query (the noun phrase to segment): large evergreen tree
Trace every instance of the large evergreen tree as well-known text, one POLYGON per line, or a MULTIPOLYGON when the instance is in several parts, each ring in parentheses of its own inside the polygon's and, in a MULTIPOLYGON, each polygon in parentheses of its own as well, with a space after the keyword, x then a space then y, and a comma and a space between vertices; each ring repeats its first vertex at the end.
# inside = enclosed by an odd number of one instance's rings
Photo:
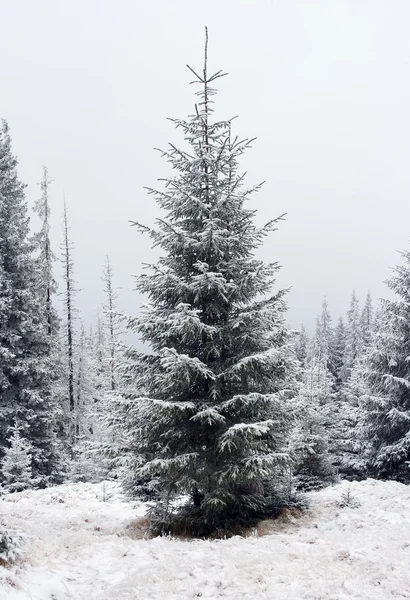
POLYGON ((135 383, 140 395, 129 392, 126 425, 130 442, 127 485, 130 491, 141 480, 156 481, 161 495, 169 501, 182 493, 191 496, 187 506, 172 509, 167 501, 165 513, 158 513, 154 523, 175 532, 179 527, 195 535, 228 530, 235 525, 248 523, 271 512, 279 501, 279 482, 290 461, 285 448, 290 417, 288 403, 290 376, 294 363, 288 352, 289 333, 284 322, 284 291, 266 298, 280 265, 264 263, 253 256, 267 234, 276 228, 277 218, 260 228, 254 224, 255 211, 244 205, 259 187, 243 188, 243 176, 238 170, 238 159, 250 146, 252 140, 241 140, 231 135, 231 121, 212 122, 213 84, 223 73, 208 74, 206 44, 204 69, 200 75, 191 70, 200 89, 194 115, 187 120, 174 119, 175 126, 182 131, 189 149, 179 149, 172 145, 163 153, 176 175, 167 179, 163 191, 150 190, 165 213, 155 230, 139 225, 139 229, 148 233, 164 255, 138 279, 137 288, 150 298, 141 316, 130 320, 129 325, 154 351, 147 355, 133 351, 135 383))
POLYGON ((371 475, 382 478, 395 479, 406 482, 410 482, 410 305, 410 251, 401 252, 405 264, 395 267, 393 275, 387 282, 388 286, 396 295, 396 299, 383 301, 383 310, 378 319, 377 328, 372 344, 365 359, 363 376, 370 389, 360 397, 362 413, 360 422, 364 449, 367 450, 368 468, 371 475))
POLYGON ((55 432, 56 413, 52 393, 52 384, 54 377, 54 363, 49 352, 52 342, 48 332, 47 321, 44 317, 44 305, 39 288, 40 279, 34 254, 35 246, 29 239, 29 221, 23 184, 17 179, 17 161, 11 150, 11 142, 7 124, 3 122, 0 132, 0 416, 0 458, 4 455, 12 429, 18 427, 21 437, 32 447, 32 471, 34 479, 43 486, 53 479, 58 457, 55 432))

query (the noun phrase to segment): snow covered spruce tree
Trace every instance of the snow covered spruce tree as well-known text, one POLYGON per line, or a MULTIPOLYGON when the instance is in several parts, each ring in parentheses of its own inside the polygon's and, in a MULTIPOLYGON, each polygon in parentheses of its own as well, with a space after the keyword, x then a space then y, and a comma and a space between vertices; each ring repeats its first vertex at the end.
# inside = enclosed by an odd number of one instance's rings
POLYGON ((116 313, 116 302, 118 295, 113 285, 113 281, 114 273, 109 256, 107 254, 106 261, 104 266, 103 279, 105 286, 105 294, 106 302, 103 307, 104 311, 104 325, 107 332, 109 351, 109 356, 108 369, 110 381, 109 387, 111 391, 115 391, 117 385, 120 337, 120 324, 119 319, 116 313))
POLYGON ((295 467, 294 472, 298 489, 308 490, 321 488, 334 481, 334 472, 331 465, 328 447, 327 419, 329 415, 329 408, 333 395, 332 391, 333 379, 324 361, 313 355, 306 362, 298 396, 298 408, 300 416, 292 438, 292 445, 295 457, 295 467))
MULTIPOLYGON (((97 319, 97 327, 94 342, 94 349, 96 372, 95 384, 97 401, 94 405, 94 411, 92 449, 97 463, 105 478, 110 477, 117 478, 119 470, 127 454, 128 447, 122 426, 125 408, 118 401, 129 377, 133 377, 133 373, 128 373, 129 364, 124 355, 125 349, 122 339, 123 333, 123 318, 119 313, 117 307, 118 294, 114 282, 114 270, 107 254, 103 272, 105 301, 103 305, 103 315, 97 319)), ((152 496, 145 493, 141 495, 152 496)))
POLYGON ((47 325, 47 333, 56 340, 59 326, 59 320, 52 300, 57 290, 57 285, 54 277, 53 268, 55 257, 51 247, 50 232, 50 210, 48 190, 52 181, 49 177, 47 167, 43 166, 43 178, 40 184, 41 190, 41 196, 37 201, 34 208, 41 221, 41 225, 40 229, 34 236, 35 247, 37 251, 38 255, 36 259, 36 264, 38 280, 38 287, 43 306, 44 315, 47 325))
POLYGON ((367 475, 366 452, 367 443, 362 438, 361 433, 361 427, 362 411, 360 405, 360 398, 368 393, 368 388, 365 375, 366 369, 366 356, 356 360, 349 379, 339 393, 339 399, 337 418, 338 435, 337 444, 338 451, 335 462, 339 471, 346 479, 362 479, 367 475))
POLYGON ((9 566, 14 563, 23 555, 24 551, 25 537, 18 531, 11 529, 4 523, 0 520, 0 567, 4 567, 9 566))
POLYGON ((340 371, 342 382, 346 383, 350 376, 356 360, 360 357, 363 349, 362 328, 361 319, 358 300, 354 290, 352 294, 349 308, 346 317, 345 342, 343 361, 343 365, 340 371))
POLYGON ((64 290, 63 294, 64 316, 64 336, 62 340, 62 344, 64 357, 62 361, 63 371, 62 380, 62 385, 66 388, 65 415, 66 426, 68 430, 68 443, 72 451, 79 436, 78 421, 76 413, 75 380, 75 344, 76 340, 75 331, 75 324, 77 315, 77 311, 75 305, 75 298, 78 291, 76 287, 73 274, 74 270, 73 250, 74 246, 69 236, 69 229, 67 205, 64 198, 63 221, 63 241, 61 247, 61 259, 63 270, 64 290))
POLYGON ((304 367, 308 356, 309 342, 309 338, 305 327, 302 323, 300 330, 297 335, 294 345, 295 345, 295 352, 296 356, 299 361, 301 367, 304 367))
POLYGON ((69 477, 74 481, 100 481, 106 476, 107 472, 104 459, 98 451, 105 436, 105 431, 100 421, 104 405, 104 397, 110 382, 107 366, 108 347, 106 347, 101 318, 98 318, 98 327, 95 333, 91 329, 89 335, 85 331, 84 324, 80 322, 78 342, 75 348, 76 361, 75 380, 75 423, 78 434, 75 445, 72 450, 72 458, 69 477))
POLYGON ((331 371, 335 379, 335 391, 339 391, 343 384, 342 380, 344 359, 346 342, 346 327, 342 317, 340 317, 334 330, 331 357, 331 371))
POLYGON ((54 428, 57 433, 54 443, 55 449, 55 457, 53 463, 53 483, 61 483, 64 478, 66 455, 64 440, 65 436, 64 409, 64 403, 62 395, 60 382, 61 374, 61 357, 60 320, 53 301, 57 293, 57 285, 54 275, 54 263, 56 258, 52 250, 50 235, 50 219, 51 213, 49 195, 49 187, 53 180, 49 176, 47 167, 43 166, 43 177, 40 183, 41 195, 35 204, 34 209, 40 219, 40 228, 33 236, 35 259, 36 285, 41 305, 41 317, 48 336, 48 346, 47 351, 51 376, 50 389, 54 412, 54 428))
POLYGON ((374 320, 371 296, 368 292, 360 318, 360 337, 357 332, 357 310, 352 311, 352 304, 348 314, 349 327, 354 323, 354 327, 350 330, 354 335, 349 334, 347 339, 350 344, 350 349, 356 345, 356 356, 350 363, 350 374, 347 379, 339 389, 335 409, 335 423, 333 439, 334 455, 334 463, 343 476, 350 479, 363 478, 366 474, 366 467, 363 449, 363 444, 358 433, 360 428, 359 422, 361 413, 359 405, 359 398, 366 393, 367 383, 363 375, 366 369, 366 355, 371 346, 374 333, 374 320), (355 319, 349 319, 349 315, 355 315, 355 319), (352 345, 351 340, 360 340, 352 345))
POLYGON ((2 460, 2 469, 3 479, 1 489, 7 492, 18 492, 33 486, 32 465, 32 449, 30 443, 21 437, 17 428, 13 428, 13 434, 10 439, 10 447, 6 449, 4 458, 2 460))
POLYGON ((154 481, 166 505, 158 503, 152 526, 158 531, 182 531, 195 536, 226 533, 274 512, 281 503, 280 482, 290 463, 285 448, 290 418, 288 401, 295 362, 289 355, 288 343, 290 335, 284 323, 284 291, 266 297, 279 267, 277 263, 267 264, 254 258, 254 252, 267 234, 276 228, 277 218, 260 228, 254 224, 255 210, 244 207, 249 198, 259 187, 243 188, 243 176, 238 170, 238 160, 250 146, 252 140, 241 140, 231 135, 231 121, 212 122, 212 100, 216 92, 212 85, 223 73, 208 74, 206 41, 204 69, 200 75, 191 70, 200 89, 194 115, 187 120, 174 120, 175 126, 182 131, 190 149, 178 149, 173 145, 163 153, 176 175, 167 179, 163 191, 150 190, 165 213, 156 230, 137 224, 138 229, 148 233, 164 255, 138 279, 137 288, 148 295, 149 301, 141 316, 130 320, 129 325, 155 352, 150 355, 139 354, 133 349, 135 385, 142 393, 136 397, 132 390, 128 396, 128 436, 131 441, 126 486, 132 492, 141 480, 154 481), (171 508, 171 500, 182 494, 190 495, 187 505, 171 508))
POLYGON ((372 476, 385 479, 393 479, 410 483, 410 305, 410 250, 401 253, 405 264, 395 267, 393 275, 387 282, 388 287, 396 294, 396 299, 383 301, 382 312, 377 321, 377 331, 374 335, 373 341, 364 359, 363 376, 370 389, 360 397, 360 408, 362 412, 359 421, 359 426, 362 433, 363 447, 367 452, 368 473, 372 476))
POLYGON ((294 461, 297 486, 301 489, 310 489, 322 487, 333 480, 333 475, 328 452, 328 431, 332 424, 334 393, 334 379, 330 370, 332 341, 331 319, 326 299, 322 303, 322 312, 317 318, 315 335, 308 347, 303 367, 298 397, 298 410, 300 415, 292 439, 292 445, 295 457, 294 461))
POLYGON ((18 163, 11 150, 11 141, 7 124, 3 122, 0 132, 0 365, 0 458, 3 458, 5 450, 11 445, 8 441, 12 428, 18 427, 21 437, 32 445, 32 475, 39 485, 45 485, 53 479, 58 457, 55 429, 56 408, 52 393, 52 386, 54 379, 54 362, 51 356, 51 341, 48 333, 36 262, 33 255, 35 248, 29 237, 29 221, 23 183, 18 180, 16 167, 18 163))
POLYGON ((361 314, 360 321, 361 328, 362 346, 362 351, 366 352, 370 345, 372 341, 372 337, 374 333, 374 313, 371 295, 369 291, 366 297, 366 301, 361 314))

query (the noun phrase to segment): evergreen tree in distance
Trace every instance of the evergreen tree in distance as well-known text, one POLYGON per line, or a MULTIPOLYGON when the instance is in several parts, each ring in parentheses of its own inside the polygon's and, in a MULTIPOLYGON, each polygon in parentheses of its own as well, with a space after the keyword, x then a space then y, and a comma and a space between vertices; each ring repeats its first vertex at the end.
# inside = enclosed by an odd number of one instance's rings
POLYGON ((307 356, 305 360, 298 397, 298 402, 300 417, 293 442, 296 453, 295 470, 298 488, 311 489, 323 486, 331 482, 333 475, 328 454, 328 440, 329 430, 332 425, 334 393, 333 394, 334 378, 330 370, 332 345, 332 337, 331 318, 326 299, 323 300, 321 313, 317 317, 315 334, 307 351, 307 356))
POLYGON ((50 232, 50 210, 48 190, 52 181, 49 177, 47 167, 43 166, 43 178, 40 184, 41 190, 41 196, 37 201, 34 208, 40 218, 41 224, 40 230, 34 236, 34 240, 38 255, 36 261, 38 283, 38 287, 43 305, 44 314, 47 324, 47 331, 50 336, 56 335, 58 331, 58 318, 52 302, 53 295, 56 293, 57 287, 53 272, 53 265, 55 257, 51 247, 50 232))
POLYGON ((364 361, 363 376, 369 389, 360 399, 361 416, 359 422, 363 440, 363 446, 367 451, 368 472, 372 476, 385 479, 394 479, 408 483, 410 479, 410 302, 410 250, 401 253, 404 264, 395 267, 393 275, 387 282, 388 287, 396 294, 396 300, 383 300, 383 309, 377 323, 377 331, 364 361))
POLYGON ((362 350, 365 351, 367 350, 371 343, 374 330, 374 313, 371 295, 369 291, 366 297, 365 304, 362 311, 360 319, 361 328, 362 344, 362 350))
POLYGON ((305 490, 318 489, 334 481, 334 473, 330 463, 328 448, 327 416, 331 409, 333 378, 324 361, 314 355, 306 362, 298 396, 300 416, 292 441, 295 454, 295 472, 298 488, 305 490))
POLYGON ((343 361, 343 365, 340 373, 343 383, 347 382, 350 376, 356 360, 360 357, 363 347, 362 330, 358 300, 354 290, 352 294, 349 308, 346 317, 345 342, 343 361))
POLYGON ((343 367, 343 362, 345 353, 346 339, 346 328, 342 317, 340 317, 334 330, 331 357, 331 371, 335 379, 335 391, 339 391, 342 385, 343 367))
POLYGON ((279 487, 283 473, 289 469, 289 456, 285 450, 290 422, 288 397, 292 391, 295 362, 289 355, 290 334, 284 324, 284 291, 266 298, 279 267, 278 263, 266 264, 254 258, 254 252, 268 233, 274 230, 280 217, 259 228, 254 223, 255 211, 244 205, 261 186, 245 189, 242 175, 238 170, 238 159, 250 146, 252 140, 241 140, 231 135, 231 121, 212 122, 212 104, 216 92, 212 85, 223 75, 220 71, 210 76, 207 69, 207 31, 203 73, 191 70, 200 89, 194 115, 185 120, 174 119, 175 127, 182 131, 189 149, 181 150, 172 145, 163 154, 176 174, 166 180, 164 191, 150 190, 164 213, 156 230, 137 224, 139 230, 148 233, 164 255, 138 279, 137 288, 148 295, 149 301, 139 318, 130 319, 129 327, 151 346, 154 354, 146 355, 132 350, 130 356, 134 361, 135 386, 141 393, 129 392, 126 428, 130 446, 126 484, 131 493, 140 480, 156 481, 166 507, 158 503, 152 526, 160 531, 184 531, 192 535, 222 534, 272 513, 281 501, 279 487), (173 507, 172 500, 182 494, 190 495, 187 505, 173 507))
POLYGON ((299 362, 302 367, 305 365, 308 355, 309 339, 304 324, 302 324, 300 330, 297 335, 295 343, 295 350, 296 356, 299 362))
POLYGON ((117 293, 113 286, 113 279, 114 275, 113 270, 109 256, 107 254, 103 274, 103 279, 105 286, 105 292, 106 304, 104 304, 104 324, 108 334, 109 358, 108 368, 110 381, 110 386, 111 392, 115 390, 117 386, 116 377, 117 379, 118 355, 118 350, 120 334, 118 318, 116 314, 116 307, 117 293))
POLYGON ((324 298, 322 305, 322 312, 317 316, 315 336, 313 340, 313 355, 324 364, 328 368, 330 368, 331 364, 332 337, 333 333, 331 325, 332 321, 326 298, 324 298))

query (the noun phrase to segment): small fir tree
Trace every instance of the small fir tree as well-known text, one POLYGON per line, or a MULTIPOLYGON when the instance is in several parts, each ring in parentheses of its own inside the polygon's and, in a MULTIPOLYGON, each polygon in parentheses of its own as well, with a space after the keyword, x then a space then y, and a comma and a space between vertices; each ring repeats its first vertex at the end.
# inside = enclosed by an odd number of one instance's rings
POLYGON ((166 506, 158 504, 152 525, 158 530, 183 531, 194 535, 221 534, 271 513, 282 500, 279 490, 283 474, 288 471, 290 458, 286 450, 290 416, 287 400, 293 389, 293 360, 289 355, 289 333, 284 322, 284 291, 266 298, 279 267, 278 263, 266 264, 254 258, 254 252, 268 233, 276 228, 277 218, 260 228, 254 224, 255 211, 245 207, 245 203, 260 186, 246 190, 243 186, 243 175, 238 172, 238 159, 250 146, 251 140, 241 140, 231 135, 231 121, 213 122, 211 118, 215 89, 211 86, 223 73, 208 74, 206 43, 204 68, 200 75, 191 70, 200 89, 194 115, 187 120, 173 120, 183 133, 190 150, 178 149, 173 145, 163 153, 176 174, 166 180, 164 191, 150 190, 165 213, 154 230, 138 225, 165 254, 138 279, 137 288, 148 295, 149 303, 138 318, 130 319, 129 327, 151 346, 154 353, 146 355, 133 350, 128 357, 133 361, 135 388, 124 395, 127 406, 126 432, 129 442, 126 488, 133 493, 141 480, 156 484, 166 506), (190 496, 186 506, 173 506, 171 500, 182 494, 190 496))
POLYGON ((2 489, 9 493, 22 491, 33 486, 32 459, 32 446, 23 438, 22 438, 18 429, 14 427, 13 433, 9 441, 9 446, 5 452, 5 456, 2 460, 1 466, 2 474, 2 489))
POLYGON ((8 566, 14 563, 23 556, 24 550, 24 546, 26 539, 19 531, 8 528, 4 522, 0 522, 0 567, 8 566))
POLYGON ((325 363, 314 356, 306 364, 303 373, 303 378, 298 397, 299 421, 293 436, 292 443, 293 452, 295 456, 295 473, 298 488, 305 490, 318 489, 334 481, 334 473, 330 460, 328 449, 328 438, 326 417, 332 404, 333 394, 332 390, 333 384, 333 379, 325 363))

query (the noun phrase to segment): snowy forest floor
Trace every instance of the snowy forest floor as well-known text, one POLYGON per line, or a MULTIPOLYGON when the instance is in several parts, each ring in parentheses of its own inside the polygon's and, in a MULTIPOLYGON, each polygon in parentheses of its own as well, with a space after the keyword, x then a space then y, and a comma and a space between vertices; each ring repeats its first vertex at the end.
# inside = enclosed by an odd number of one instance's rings
POLYGON ((8 526, 21 530, 27 537, 25 557, 17 566, 7 569, 0 566, 0 600, 124 600, 213 599, 326 600, 410 598, 410 488, 399 483, 368 480, 363 482, 345 482, 309 495, 310 509, 298 519, 289 518, 265 522, 247 538, 236 537, 218 541, 188 541, 165 538, 141 539, 142 531, 135 527, 135 521, 144 514, 145 505, 124 502, 116 485, 111 483, 103 484, 72 484, 39 491, 29 491, 8 495, 0 499, 0 517, 8 526), (349 487, 359 506, 341 507, 339 503, 349 487))

